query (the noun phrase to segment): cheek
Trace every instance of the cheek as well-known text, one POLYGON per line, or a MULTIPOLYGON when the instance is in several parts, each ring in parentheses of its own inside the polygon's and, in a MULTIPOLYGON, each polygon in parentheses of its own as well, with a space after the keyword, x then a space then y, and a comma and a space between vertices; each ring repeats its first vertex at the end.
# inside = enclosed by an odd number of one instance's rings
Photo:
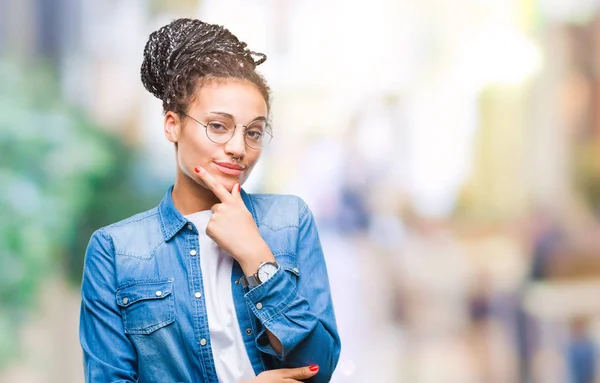
POLYGON ((257 155, 251 159, 250 158, 248 163, 249 167, 244 176, 244 181, 247 179, 252 172, 258 161, 260 157, 261 156, 257 155))
POLYGON ((178 146, 178 154, 177 154, 179 166, 186 169, 189 168, 193 170, 194 167, 198 165, 203 166, 210 162, 211 157, 214 153, 214 146, 202 139, 202 137, 188 135, 181 139, 178 146))

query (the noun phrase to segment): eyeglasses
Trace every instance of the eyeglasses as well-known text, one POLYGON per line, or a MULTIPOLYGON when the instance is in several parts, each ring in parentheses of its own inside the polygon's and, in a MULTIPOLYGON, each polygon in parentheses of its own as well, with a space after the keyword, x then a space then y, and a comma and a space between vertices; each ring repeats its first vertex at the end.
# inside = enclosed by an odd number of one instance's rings
POLYGON ((258 119, 251 122, 247 125, 235 124, 232 118, 226 115, 211 116, 207 123, 205 124, 184 113, 183 114, 204 127, 207 136, 210 141, 219 144, 225 144, 233 137, 236 127, 240 126, 244 128, 244 139, 247 146, 256 150, 260 150, 271 141, 273 135, 269 132, 270 127, 266 120, 262 119, 258 119))

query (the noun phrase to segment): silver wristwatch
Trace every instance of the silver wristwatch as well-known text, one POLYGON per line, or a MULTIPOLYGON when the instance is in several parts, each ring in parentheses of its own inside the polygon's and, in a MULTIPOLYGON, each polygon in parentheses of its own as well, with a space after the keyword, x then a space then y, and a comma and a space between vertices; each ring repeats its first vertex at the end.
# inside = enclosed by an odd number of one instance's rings
POLYGON ((264 262, 260 264, 256 273, 252 275, 248 276, 244 276, 239 280, 244 288, 248 287, 253 288, 265 282, 273 276, 279 269, 279 265, 275 262, 264 262))

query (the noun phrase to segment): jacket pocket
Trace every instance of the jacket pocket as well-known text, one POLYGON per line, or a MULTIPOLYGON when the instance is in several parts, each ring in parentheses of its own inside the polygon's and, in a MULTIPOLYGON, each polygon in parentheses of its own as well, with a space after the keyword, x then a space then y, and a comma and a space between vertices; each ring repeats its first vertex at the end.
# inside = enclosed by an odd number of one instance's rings
POLYGON ((130 334, 149 334, 173 322, 175 317, 174 312, 173 279, 158 280, 137 281, 117 290, 116 294, 117 304, 120 306, 123 320, 125 333, 130 334))

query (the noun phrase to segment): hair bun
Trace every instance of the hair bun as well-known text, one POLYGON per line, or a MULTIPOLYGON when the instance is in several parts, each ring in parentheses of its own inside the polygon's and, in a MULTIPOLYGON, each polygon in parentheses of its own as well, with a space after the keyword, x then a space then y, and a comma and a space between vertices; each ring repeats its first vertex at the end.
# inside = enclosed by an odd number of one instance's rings
POLYGON ((236 36, 222 26, 206 23, 197 19, 180 18, 152 33, 151 33, 144 49, 144 57, 141 68, 141 80, 146 89, 159 99, 163 99, 168 91, 169 85, 174 75, 191 60, 198 60, 203 56, 209 56, 215 54, 229 54, 237 56, 240 60, 249 63, 254 67, 264 62, 267 58, 264 54, 251 51, 246 48, 246 43, 240 42, 236 36))
POLYGON ((191 31, 202 26, 205 23, 199 20, 185 19, 178 19, 150 34, 149 38, 145 46, 143 62, 141 68, 141 76, 142 82, 146 89, 159 99, 163 97, 172 72, 169 68, 169 64, 173 53, 181 44, 191 31))

